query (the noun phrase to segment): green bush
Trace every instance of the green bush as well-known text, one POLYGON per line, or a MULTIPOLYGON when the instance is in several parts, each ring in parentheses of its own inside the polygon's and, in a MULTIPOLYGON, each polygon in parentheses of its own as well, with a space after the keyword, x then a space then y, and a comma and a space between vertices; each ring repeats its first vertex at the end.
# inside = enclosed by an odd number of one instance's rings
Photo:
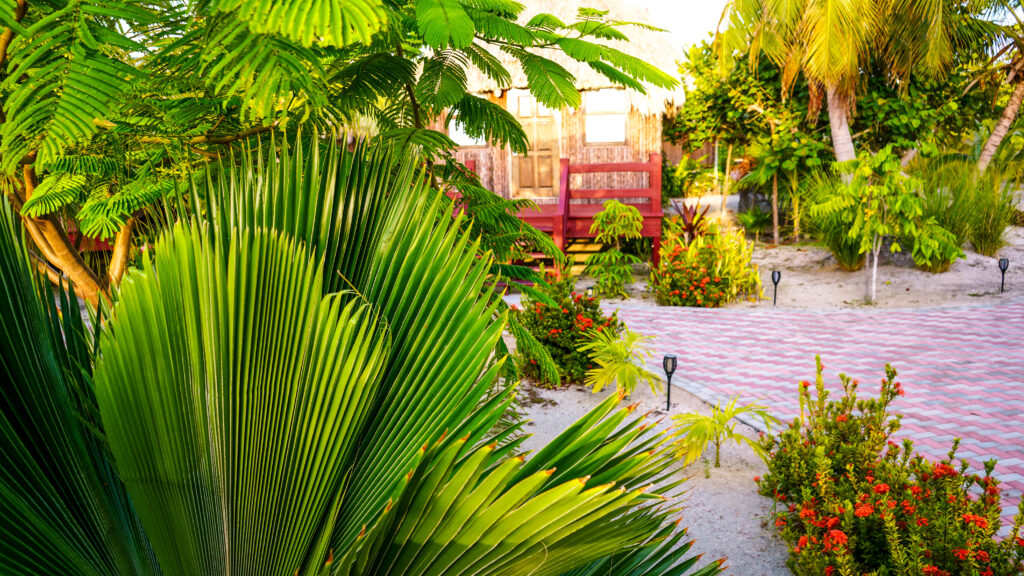
POLYGON ((707 233, 696 237, 688 245, 682 235, 674 232, 675 228, 670 222, 663 240, 660 266, 651 273, 650 288, 658 304, 677 306, 717 307, 729 302, 741 295, 754 296, 760 294, 761 286, 757 266, 751 263, 753 249, 741 231, 724 229, 716 224, 709 224, 707 233))
MULTIPOLYGON (((866 258, 865 253, 861 252, 859 242, 854 238, 849 237, 850 226, 846 224, 835 214, 815 214, 811 212, 811 226, 819 239, 831 253, 841 268, 847 271, 855 271, 862 268, 866 258)), ((837 194, 842 182, 834 175, 821 171, 817 171, 810 174, 804 181, 807 193, 812 199, 811 205, 820 203, 837 194)))
POLYGON ((944 460, 934 463, 914 453, 911 440, 898 445, 891 437, 900 427, 901 415, 889 411, 891 403, 905 392, 888 365, 877 398, 858 399, 858 382, 840 374, 844 395, 831 401, 822 379, 822 364, 818 359, 816 384, 799 383, 801 417, 794 420, 788 429, 762 440, 762 448, 769 453, 768 472, 760 481, 759 492, 777 501, 774 524, 791 549, 788 564, 797 576, 817 576, 825 574, 955 575, 1004 576, 1023 573, 1024 545, 1019 528, 1024 519, 1024 502, 1009 538, 999 541, 995 536, 999 528, 1001 512, 999 482, 991 476, 996 461, 986 462, 984 475, 967 473, 967 463, 953 464, 958 440, 944 460))
POLYGON ((550 353, 553 360, 561 372, 561 382, 553 382, 543 374, 538 365, 538 359, 525 350, 517 350, 516 361, 522 374, 543 386, 556 387, 561 384, 583 382, 587 370, 593 366, 586 352, 579 348, 592 340, 588 334, 592 331, 611 331, 616 334, 624 327, 615 313, 606 316, 601 312, 599 299, 575 292, 575 278, 568 275, 559 278, 552 274, 548 278, 548 286, 542 289, 542 294, 554 301, 555 307, 527 295, 522 302, 522 308, 512 308, 520 322, 550 353))
MULTIPOLYGON (((921 161, 918 165, 922 183, 924 216, 952 233, 958 247, 970 242, 978 253, 991 257, 1004 245, 1003 237, 1006 227, 1013 223, 1015 203, 1011 180, 1008 175, 994 166, 982 174, 978 174, 974 163, 964 160, 933 159, 921 161)), ((942 261, 932 268, 942 268, 942 261)), ((948 267, 950 260, 943 267, 948 267)))

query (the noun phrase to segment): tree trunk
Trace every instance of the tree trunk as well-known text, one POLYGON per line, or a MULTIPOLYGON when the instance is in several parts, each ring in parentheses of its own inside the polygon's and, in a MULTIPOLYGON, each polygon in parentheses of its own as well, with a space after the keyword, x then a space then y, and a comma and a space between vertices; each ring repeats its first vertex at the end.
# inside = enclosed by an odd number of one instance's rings
POLYGON ((1005 137, 1010 127, 1016 118, 1024 95, 1024 80, 1019 80, 1016 85, 1007 105, 1004 109, 1000 118, 994 127, 980 154, 977 165, 978 172, 983 172, 987 169, 1002 141, 1005 137))
POLYGON ((877 269, 880 251, 881 251, 882 240, 881 236, 876 236, 872 243, 872 248, 866 256, 865 268, 866 272, 865 299, 868 303, 875 303, 877 294, 877 269))
POLYGON ((779 228, 778 199, 778 175, 774 173, 772 183, 772 207, 773 229, 773 244, 780 245, 779 228))
POLYGON ((834 151, 837 161, 842 162, 857 159, 848 118, 848 106, 834 88, 828 88, 827 93, 827 105, 834 151))
MULTIPOLYGON (((107 296, 106 287, 100 279, 86 264, 68 237, 62 225, 51 216, 40 218, 29 218, 23 216, 34 242, 48 261, 63 272, 73 283, 77 293, 94 307, 98 305, 100 295, 107 296)), ((34 167, 29 163, 23 167, 25 201, 31 198, 37 183, 34 167)))
POLYGON ((722 193, 722 197, 720 209, 721 218, 724 223, 727 206, 727 200, 730 192, 731 178, 731 170, 734 144, 730 143, 727 150, 727 158, 725 175, 724 186, 722 193))
POLYGON ((108 286, 113 287, 118 287, 127 266, 128 259, 130 255, 132 243, 132 235, 134 227, 135 218, 131 217, 125 223, 119 231, 116 237, 110 263, 108 269, 108 286))
POLYGON ((800 205, 798 189, 798 176, 794 173, 792 180, 792 191, 791 191, 793 215, 793 222, 794 226, 793 237, 795 242, 799 242, 800 238, 800 205))

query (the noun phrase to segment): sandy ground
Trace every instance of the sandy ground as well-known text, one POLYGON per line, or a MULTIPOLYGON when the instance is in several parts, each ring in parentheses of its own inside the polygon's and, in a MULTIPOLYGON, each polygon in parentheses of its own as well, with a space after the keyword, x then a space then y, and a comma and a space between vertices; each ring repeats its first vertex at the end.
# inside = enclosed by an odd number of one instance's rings
MULTIPOLYGON (((906 308, 987 304, 1007 299, 1019 299, 1024 292, 1024 227, 1008 227, 1005 237, 1006 245, 992 258, 965 249, 965 258, 956 260, 946 272, 932 273, 916 268, 910 255, 906 253, 883 253, 878 267, 877 298, 875 304, 867 304, 864 299, 866 274, 865 269, 849 272, 841 268, 826 248, 811 244, 774 246, 760 243, 754 247, 753 261, 759 268, 763 289, 762 299, 755 301, 737 300, 728 307, 771 307, 774 287, 771 280, 771 273, 776 270, 781 273, 776 307, 798 309, 844 309, 870 306, 886 308, 906 308), (1009 260, 1004 292, 1000 293, 1000 273, 997 262, 1001 257, 1009 260)), ((630 295, 629 302, 655 304, 647 289, 648 266, 644 264, 634 267, 634 282, 627 289, 630 295)), ((580 277, 576 286, 581 290, 592 284, 591 278, 580 277)), ((612 307, 622 300, 606 299, 605 303, 612 307)), ((519 295, 512 295, 509 301, 516 301, 519 295)))
MULTIPOLYGON (((722 468, 708 467, 699 460, 677 474, 687 477, 682 525, 688 529, 688 535, 696 541, 692 550, 703 555, 703 561, 726 557, 727 568, 724 574, 739 576, 783 576, 791 574, 785 565, 787 550, 785 544, 763 520, 769 512, 771 501, 757 494, 753 477, 764 474, 766 467, 749 447, 732 444, 722 448, 722 468)), ((524 450, 536 450, 557 436, 568 422, 575 421, 605 398, 610 391, 594 394, 587 388, 577 387, 554 391, 534 388, 524 383, 527 388, 522 403, 529 423, 525 430, 533 435, 524 445, 524 450)), ((664 395, 656 397, 646 388, 635 392, 629 402, 641 402, 640 413, 650 412, 649 418, 662 419, 661 426, 667 426, 664 395)), ((677 387, 673 387, 671 414, 693 412, 710 413, 709 407, 695 396, 677 387)), ((738 429, 751 438, 758 433, 741 423, 738 429)), ((706 454, 713 464, 713 449, 706 454)))
MULTIPOLYGON (((968 250, 965 259, 958 259, 946 272, 934 274, 916 268, 908 254, 885 255, 878 266, 877 302, 873 306, 899 308, 963 305, 989 303, 1009 298, 1019 298, 1024 291, 1024 227, 1009 227, 1005 236, 1007 243, 994 257, 986 257, 968 250), (1005 293, 1000 294, 1000 273, 997 260, 1003 257, 1009 260, 1005 293)), ((772 291, 771 270, 781 271, 777 306, 787 308, 828 309, 864 307, 865 270, 850 272, 841 269, 827 250, 817 246, 789 246, 773 247, 760 245, 755 248, 754 261, 760 269, 765 298, 759 303, 738 302, 733 306, 771 306, 772 291)))

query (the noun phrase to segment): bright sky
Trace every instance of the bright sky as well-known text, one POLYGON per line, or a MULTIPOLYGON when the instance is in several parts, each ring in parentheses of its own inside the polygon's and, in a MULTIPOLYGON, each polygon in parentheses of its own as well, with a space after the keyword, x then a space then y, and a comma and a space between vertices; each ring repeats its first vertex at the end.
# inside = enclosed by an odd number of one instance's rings
POLYGON ((647 7, 652 17, 652 24, 669 31, 675 44, 684 50, 695 43, 707 38, 716 29, 727 0, 629 0, 647 7))

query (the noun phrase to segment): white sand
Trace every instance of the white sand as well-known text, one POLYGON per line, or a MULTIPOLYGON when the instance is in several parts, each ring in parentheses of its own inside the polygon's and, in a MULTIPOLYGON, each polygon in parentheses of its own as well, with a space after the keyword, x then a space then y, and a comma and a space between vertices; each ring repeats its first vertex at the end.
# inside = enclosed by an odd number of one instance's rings
MULTIPOLYGON (((681 525, 696 542, 692 550, 703 555, 702 565, 713 559, 727 557, 725 574, 739 576, 782 576, 791 574, 785 565, 787 554, 786 546, 774 532, 774 528, 764 524, 762 520, 769 512, 771 500, 757 495, 753 477, 764 474, 766 467, 749 447, 731 444, 722 448, 722 468, 709 468, 710 478, 705 478, 705 466, 699 460, 678 473, 689 478, 686 484, 685 508, 681 525)), ((555 391, 530 387, 523 400, 527 419, 531 421, 525 430, 534 435, 524 443, 524 450, 536 450, 557 436, 569 422, 575 421, 605 398, 610 391, 594 394, 585 388, 577 387, 555 391)), ((638 413, 651 412, 650 417, 662 420, 661 426, 667 426, 671 419, 665 417, 665 400, 663 394, 657 398, 646 388, 638 391, 626 402, 640 402, 638 413)), ((674 386, 672 414, 696 411, 710 414, 708 406, 695 396, 674 386)), ((751 437, 756 437, 756 431, 740 423, 738 430, 751 437)), ((709 462, 713 463, 713 448, 706 453, 709 462)))
MULTIPOLYGON (((958 259, 946 272, 935 274, 915 268, 909 254, 883 255, 878 268, 877 299, 875 306, 897 308, 946 306, 990 303, 1011 298, 1020 298, 1024 291, 1024 228, 1009 227, 1005 236, 1007 243, 994 257, 984 257, 967 249, 965 259, 958 259), (1006 292, 1000 295, 1000 274, 997 263, 1000 257, 1006 257, 1010 263, 1006 276, 1006 292)), ((754 261, 760 269, 765 298, 759 303, 738 302, 732 306, 771 306, 772 291, 771 270, 779 270, 781 274, 778 296, 778 306, 788 308, 821 309, 864 307, 865 271, 848 272, 840 268, 828 251, 816 246, 793 246, 769 247, 762 244, 755 248, 754 261)))

